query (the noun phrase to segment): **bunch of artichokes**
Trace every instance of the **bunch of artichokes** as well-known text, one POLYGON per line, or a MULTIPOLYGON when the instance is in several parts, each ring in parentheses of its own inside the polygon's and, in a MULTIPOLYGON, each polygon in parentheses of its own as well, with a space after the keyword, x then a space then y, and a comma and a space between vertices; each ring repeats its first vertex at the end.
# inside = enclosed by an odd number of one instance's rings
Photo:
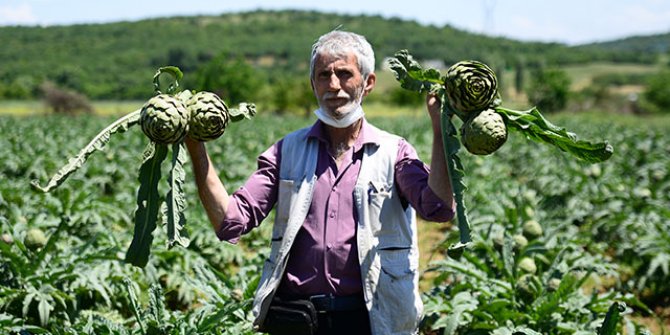
POLYGON ((451 108, 464 122, 461 128, 461 142, 470 153, 478 155, 487 155, 496 151, 506 142, 508 133, 505 121, 501 115, 493 109, 499 105, 501 100, 498 92, 496 75, 486 64, 476 61, 462 61, 455 64, 448 69, 445 80, 445 92, 451 108))

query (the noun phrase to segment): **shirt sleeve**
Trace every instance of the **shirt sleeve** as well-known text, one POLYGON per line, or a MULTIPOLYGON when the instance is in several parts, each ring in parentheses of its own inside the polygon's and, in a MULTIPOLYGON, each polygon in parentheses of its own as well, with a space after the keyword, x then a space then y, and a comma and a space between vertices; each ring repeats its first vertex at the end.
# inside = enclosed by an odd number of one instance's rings
POLYGON ((428 166, 419 159, 415 149, 406 140, 402 139, 399 142, 398 154, 395 169, 395 181, 402 197, 416 210, 418 215, 425 220, 437 222, 443 222, 450 221, 454 215, 453 209, 446 205, 444 201, 438 197, 428 185, 428 177, 430 170, 428 166))
POLYGON ((220 229, 216 233, 218 238, 223 241, 227 241, 231 243, 237 243, 242 235, 247 233, 252 229, 260 225, 263 220, 268 216, 274 206, 277 199, 279 172, 279 164, 281 157, 281 140, 269 148, 258 157, 257 162, 257 169, 240 188, 231 195, 226 214, 220 229))

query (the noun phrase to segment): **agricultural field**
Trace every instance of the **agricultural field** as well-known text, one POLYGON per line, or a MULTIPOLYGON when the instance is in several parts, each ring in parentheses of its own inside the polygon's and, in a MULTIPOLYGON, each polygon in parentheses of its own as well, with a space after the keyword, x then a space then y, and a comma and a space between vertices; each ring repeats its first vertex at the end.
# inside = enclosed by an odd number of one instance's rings
MULTIPOLYGON (((492 156, 461 155, 465 167, 466 197, 474 244, 459 258, 448 257, 446 247, 459 239, 456 224, 420 222, 422 287, 425 310, 421 334, 596 334, 611 306, 622 307, 617 330, 623 334, 662 334, 670 330, 670 141, 666 134, 670 128, 670 117, 642 118, 595 114, 550 114, 547 118, 584 138, 610 141, 615 153, 608 161, 593 165, 580 162, 554 148, 531 142, 512 132, 507 143, 492 156)), ((0 256, 0 334, 252 334, 251 300, 268 250, 271 218, 236 245, 218 242, 199 203, 189 163, 186 167, 186 227, 190 240, 189 246, 168 248, 165 227, 156 229, 148 265, 142 269, 123 262, 131 240, 140 162, 148 140, 137 127, 113 136, 104 151, 93 154, 85 165, 51 193, 34 192, 29 183, 34 179, 44 183, 71 157, 119 114, 110 104, 108 115, 71 116, 37 115, 0 115, 0 256)), ((265 115, 261 111, 253 119, 231 125, 224 136, 208 144, 211 156, 229 190, 239 187, 256 166, 256 157, 283 134, 313 122, 302 117, 265 115)), ((418 112, 402 111, 391 113, 382 106, 371 106, 370 122, 409 139, 422 158, 429 159, 431 135, 428 120, 418 112)))

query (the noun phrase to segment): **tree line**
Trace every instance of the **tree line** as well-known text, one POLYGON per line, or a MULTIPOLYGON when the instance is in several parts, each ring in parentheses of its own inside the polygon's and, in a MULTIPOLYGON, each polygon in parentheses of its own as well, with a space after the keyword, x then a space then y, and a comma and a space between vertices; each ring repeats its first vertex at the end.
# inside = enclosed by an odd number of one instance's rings
MULTIPOLYGON (((629 51, 617 43, 617 48, 588 45, 572 47, 556 43, 522 42, 500 37, 492 37, 463 31, 449 26, 422 25, 414 21, 363 15, 344 15, 294 10, 272 11, 258 10, 253 12, 233 13, 216 16, 184 16, 102 24, 83 24, 63 26, 22 26, 0 27, 0 40, 3 46, 0 50, 0 99, 31 99, 40 96, 44 81, 61 88, 78 92, 92 99, 144 99, 152 94, 151 78, 158 67, 169 65, 180 67, 185 74, 183 87, 221 91, 225 99, 233 103, 250 99, 264 91, 276 99, 279 105, 291 95, 293 100, 299 99, 294 92, 304 85, 308 70, 311 45, 319 35, 339 27, 364 34, 375 47, 378 67, 398 50, 407 48, 418 59, 448 66, 462 59, 478 59, 497 69, 520 67, 528 69, 598 61, 645 63, 656 62, 660 53, 629 51)), ((640 45, 634 39, 629 45, 640 45)))

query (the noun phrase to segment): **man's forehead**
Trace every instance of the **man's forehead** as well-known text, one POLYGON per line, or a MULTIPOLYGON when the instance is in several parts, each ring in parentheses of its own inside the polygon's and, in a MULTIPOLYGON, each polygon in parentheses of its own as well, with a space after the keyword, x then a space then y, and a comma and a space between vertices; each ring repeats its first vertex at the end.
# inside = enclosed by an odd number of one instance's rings
POLYGON ((315 66, 320 67, 327 66, 333 63, 338 63, 337 66, 347 66, 345 65, 357 66, 357 58, 353 52, 346 52, 337 54, 329 53, 318 53, 315 58, 315 66))

